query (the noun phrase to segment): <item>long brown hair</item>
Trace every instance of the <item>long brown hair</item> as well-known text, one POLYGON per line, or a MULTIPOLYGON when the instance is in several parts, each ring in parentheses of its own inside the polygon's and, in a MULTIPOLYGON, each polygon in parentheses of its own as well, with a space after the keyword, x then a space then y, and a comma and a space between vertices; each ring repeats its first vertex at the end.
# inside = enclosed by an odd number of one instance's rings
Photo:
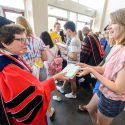
POLYGON ((83 37, 82 32, 81 30, 78 30, 78 38, 81 40, 79 41, 83 41, 83 37))
POLYGON ((25 17, 21 16, 20 16, 16 18, 16 23, 21 25, 25 28, 26 32, 27 37, 28 36, 32 36, 33 35, 33 31, 30 24, 29 23, 26 19, 25 17))
POLYGON ((119 26, 119 31, 121 35, 119 40, 117 44, 120 44, 125 45, 125 8, 121 8, 123 9, 120 9, 114 12, 110 13, 110 16, 112 23, 120 25, 119 26))

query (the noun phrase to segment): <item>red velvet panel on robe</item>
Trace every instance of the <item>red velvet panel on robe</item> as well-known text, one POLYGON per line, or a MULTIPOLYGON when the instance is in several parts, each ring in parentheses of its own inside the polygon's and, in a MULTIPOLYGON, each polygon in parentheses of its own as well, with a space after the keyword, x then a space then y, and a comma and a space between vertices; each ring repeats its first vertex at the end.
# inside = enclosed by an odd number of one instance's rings
POLYGON ((3 100, 5 104, 5 109, 8 115, 11 125, 47 125, 46 114, 47 109, 49 104, 50 99, 50 95, 51 91, 55 89, 54 79, 52 78, 49 79, 43 82, 39 82, 32 74, 28 72, 13 64, 8 64, 0 73, 0 87, 2 94, 3 100))

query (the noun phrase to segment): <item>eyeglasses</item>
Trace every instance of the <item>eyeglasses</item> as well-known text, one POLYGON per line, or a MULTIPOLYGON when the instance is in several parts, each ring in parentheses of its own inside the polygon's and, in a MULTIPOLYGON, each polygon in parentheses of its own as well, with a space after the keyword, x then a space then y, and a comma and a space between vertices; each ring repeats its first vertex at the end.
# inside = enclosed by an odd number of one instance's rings
POLYGON ((28 40, 25 38, 17 38, 13 39, 21 42, 26 42, 28 40))

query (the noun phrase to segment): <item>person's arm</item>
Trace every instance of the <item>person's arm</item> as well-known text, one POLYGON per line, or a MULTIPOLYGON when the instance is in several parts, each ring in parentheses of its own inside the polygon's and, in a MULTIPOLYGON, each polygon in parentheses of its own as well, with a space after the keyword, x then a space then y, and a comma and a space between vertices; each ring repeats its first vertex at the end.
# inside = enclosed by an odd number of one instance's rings
POLYGON ((120 93, 125 92, 125 83, 124 85, 125 77, 124 78, 125 70, 125 64, 124 66, 117 74, 116 80, 115 81, 111 81, 106 78, 98 73, 95 69, 91 68, 85 68, 83 69, 88 71, 88 72, 93 74, 101 83, 112 91, 117 92, 115 93, 120 93))
POLYGON ((55 89, 55 80, 63 80, 61 81, 65 80, 69 80, 68 79, 65 75, 65 73, 61 73, 63 72, 59 73, 50 78, 49 79, 42 82, 41 83, 40 87, 41 86, 44 88, 46 88, 46 90, 51 91, 55 89))
POLYGON ((102 66, 104 63, 102 60, 98 66, 102 66))
POLYGON ((72 59, 74 61, 78 60, 77 59, 77 53, 75 52, 69 52, 68 54, 68 58, 72 59))
POLYGON ((39 87, 40 93, 39 91, 38 95, 42 95, 43 101, 42 100, 41 114, 40 114, 42 118, 43 115, 44 117, 46 113, 50 102, 51 96, 51 92, 56 89, 54 88, 56 87, 55 84, 55 80, 69 80, 67 79, 69 78, 65 77, 65 73, 59 73, 55 75, 47 80, 44 81, 39 84, 37 84, 38 89, 39 87))
POLYGON ((105 51, 104 57, 100 64, 97 66, 91 66, 87 64, 83 63, 77 64, 83 68, 86 67, 90 67, 95 69, 99 74, 103 74, 105 65, 105 60, 107 56, 111 49, 111 47, 108 47, 105 51))
POLYGON ((47 51, 44 47, 41 53, 41 57, 42 61, 47 61, 48 59, 47 52, 45 51, 47 51))
POLYGON ((59 40, 62 44, 63 42, 61 36, 59 34, 59 40))
MULTIPOLYGON (((95 70, 100 74, 103 74, 104 73, 104 69, 105 65, 101 66, 100 65, 96 66, 91 66, 87 64, 83 63, 78 63, 80 64, 76 64, 78 65, 82 68, 80 69, 83 69, 87 67, 91 68, 95 70)), ((85 72, 88 73, 86 75, 90 73, 85 72)), ((84 72, 84 74, 85 74, 85 73, 84 72)))
POLYGON ((42 61, 47 61, 48 60, 47 51, 46 53, 47 49, 47 48, 44 43, 40 38, 39 40, 40 44, 38 45, 41 46, 41 57, 42 61))
POLYGON ((104 73, 104 69, 105 65, 101 66, 88 66, 93 69, 100 74, 103 74, 104 73))

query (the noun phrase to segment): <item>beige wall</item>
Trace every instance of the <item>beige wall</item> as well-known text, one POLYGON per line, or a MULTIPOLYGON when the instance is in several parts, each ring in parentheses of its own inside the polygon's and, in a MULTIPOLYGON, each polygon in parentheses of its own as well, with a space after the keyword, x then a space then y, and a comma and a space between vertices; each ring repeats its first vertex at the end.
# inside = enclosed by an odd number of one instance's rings
POLYGON ((25 0, 25 6, 24 4, 25 8, 25 17, 27 18, 31 25, 34 32, 34 24, 33 15, 32 4, 32 0, 25 0))
POLYGON ((109 22, 109 16, 110 12, 112 12, 120 8, 125 8, 125 0, 106 0, 108 1, 106 10, 103 22, 103 29, 109 22))
POLYGON ((102 31, 102 27, 105 13, 106 6, 107 4, 107 0, 99 0, 96 6, 96 15, 93 28, 92 28, 94 32, 102 31))
POLYGON ((4 16, 3 13, 2 7, 0 5, 0 16, 4 16))
POLYGON ((48 5, 47 0, 32 0, 33 17, 34 27, 35 33, 38 37, 42 31, 48 30, 48 5))

